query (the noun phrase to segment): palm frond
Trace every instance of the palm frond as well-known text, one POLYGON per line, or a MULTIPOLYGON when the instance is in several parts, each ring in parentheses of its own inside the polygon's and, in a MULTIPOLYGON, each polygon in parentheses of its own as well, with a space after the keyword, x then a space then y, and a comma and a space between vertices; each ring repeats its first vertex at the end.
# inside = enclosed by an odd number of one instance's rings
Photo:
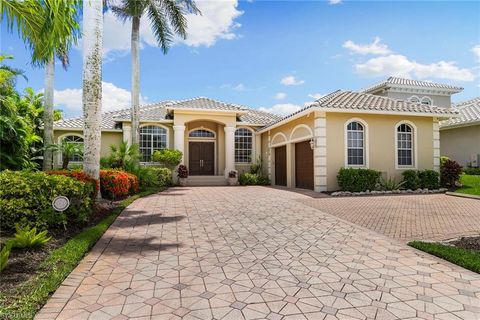
POLYGON ((155 38, 159 44, 164 54, 166 54, 169 48, 173 41, 173 33, 169 24, 166 16, 164 11, 162 7, 157 5, 159 3, 154 0, 149 0, 149 5, 147 8, 147 12, 149 19, 155 38))

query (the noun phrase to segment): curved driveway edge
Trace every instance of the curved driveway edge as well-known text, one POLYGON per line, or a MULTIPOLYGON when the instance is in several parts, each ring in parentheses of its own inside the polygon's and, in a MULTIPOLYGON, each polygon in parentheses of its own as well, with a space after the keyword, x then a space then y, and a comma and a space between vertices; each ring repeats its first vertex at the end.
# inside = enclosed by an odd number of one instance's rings
POLYGON ((137 200, 120 215, 90 253, 67 279, 38 314, 36 319, 480 319, 480 275, 419 252, 394 240, 344 221, 299 202, 307 196, 287 191, 261 187, 197 187, 193 188, 177 188, 137 200))

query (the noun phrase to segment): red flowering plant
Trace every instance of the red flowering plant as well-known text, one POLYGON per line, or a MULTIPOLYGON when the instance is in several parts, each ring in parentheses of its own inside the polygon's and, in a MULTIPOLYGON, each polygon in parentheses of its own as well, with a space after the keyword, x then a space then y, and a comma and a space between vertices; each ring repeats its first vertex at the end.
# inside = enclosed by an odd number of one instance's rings
POLYGON ((94 200, 96 199, 99 188, 100 190, 99 182, 92 178, 87 175, 84 171, 78 170, 57 170, 55 171, 50 171, 46 172, 47 174, 56 175, 62 175, 70 177, 89 185, 91 185, 91 199, 94 200))
POLYGON ((114 199, 123 198, 131 194, 138 192, 139 188, 138 178, 134 175, 124 171, 116 170, 100 170, 100 182, 102 194, 105 198, 114 199))

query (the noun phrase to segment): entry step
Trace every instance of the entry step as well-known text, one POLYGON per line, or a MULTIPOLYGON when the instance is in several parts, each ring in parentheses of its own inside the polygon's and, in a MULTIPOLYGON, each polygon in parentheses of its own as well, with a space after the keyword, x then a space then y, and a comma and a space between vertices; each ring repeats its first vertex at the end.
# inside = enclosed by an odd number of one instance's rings
POLYGON ((223 175, 221 176, 189 176, 187 179, 187 186, 222 186, 227 185, 227 181, 223 175))

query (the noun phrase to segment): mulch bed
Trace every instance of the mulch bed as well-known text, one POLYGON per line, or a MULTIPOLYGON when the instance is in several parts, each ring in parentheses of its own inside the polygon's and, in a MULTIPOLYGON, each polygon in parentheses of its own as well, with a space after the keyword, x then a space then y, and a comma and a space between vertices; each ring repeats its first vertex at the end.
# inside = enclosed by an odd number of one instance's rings
POLYGON ((480 251, 480 236, 475 236, 473 237, 463 237, 457 240, 456 240, 449 242, 450 244, 460 248, 471 250, 473 250, 480 251))
MULTIPOLYGON (((74 226, 70 227, 66 230, 62 229, 50 230, 49 234, 52 238, 47 244, 40 248, 34 249, 12 249, 9 257, 7 267, 1 272, 0 290, 0 294, 6 294, 12 292, 18 288, 24 283, 36 275, 41 271, 40 268, 41 263, 49 256, 50 252, 60 247, 74 236, 86 228, 97 224, 104 218, 109 215, 112 210, 117 206, 117 203, 105 200, 102 200, 94 205, 91 218, 89 222, 80 226, 74 226)), ((2 243, 12 236, 14 232, 13 231, 0 233, 0 240, 2 243)))

